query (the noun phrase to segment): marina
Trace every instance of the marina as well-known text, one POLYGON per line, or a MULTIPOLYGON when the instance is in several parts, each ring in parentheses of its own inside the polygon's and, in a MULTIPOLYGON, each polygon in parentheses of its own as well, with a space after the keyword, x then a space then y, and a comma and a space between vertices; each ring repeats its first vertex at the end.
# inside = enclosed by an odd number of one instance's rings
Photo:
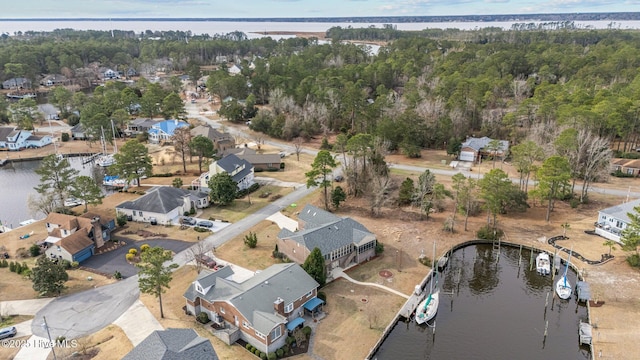
MULTIPOLYGON (((431 326, 419 325, 409 316, 403 315, 412 311, 410 307, 417 305, 418 296, 411 296, 368 359, 460 359, 472 357, 479 359, 592 359, 586 328, 580 323, 589 324, 588 306, 573 296, 566 300, 561 300, 554 296, 554 278, 538 274, 528 259, 535 257, 529 249, 521 249, 502 244, 496 253, 491 244, 470 242, 462 245, 450 254, 447 269, 440 278, 441 284, 440 303, 436 322, 431 326), (583 331, 585 339, 581 346, 577 340, 583 331)), ((570 267, 566 274, 569 281, 575 284, 577 279, 576 273, 570 267)), ((559 280, 564 269, 555 279, 559 280)))

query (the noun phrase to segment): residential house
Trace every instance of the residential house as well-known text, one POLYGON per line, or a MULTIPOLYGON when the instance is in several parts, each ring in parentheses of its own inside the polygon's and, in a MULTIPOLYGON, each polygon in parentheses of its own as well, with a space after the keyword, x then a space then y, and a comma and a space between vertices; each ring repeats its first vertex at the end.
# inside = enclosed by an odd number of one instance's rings
POLYGON ((159 224, 167 225, 172 224, 178 224, 180 216, 194 208, 203 208, 209 205, 207 194, 199 192, 191 192, 182 189, 166 186, 159 186, 150 190, 144 195, 139 198, 132 201, 126 201, 116 206, 116 213, 119 215, 123 214, 127 216, 129 221, 150 222, 153 220, 159 224))
POLYGON ((32 85, 31 81, 29 79, 22 77, 18 77, 16 78, 12 78, 5 81, 2 84, 3 89, 17 90, 30 89, 31 89, 32 85))
POLYGON ((215 129, 209 125, 199 125, 190 130, 191 136, 194 137, 199 136, 203 136, 208 138, 212 141, 217 152, 219 154, 223 153, 225 150, 230 149, 235 147, 235 139, 230 134, 221 132, 215 129))
POLYGON ((165 120, 152 125, 151 129, 148 130, 149 138, 149 142, 157 144, 161 142, 171 141, 174 134, 175 129, 183 127, 187 127, 190 125, 184 121, 174 120, 165 120))
POLYGON ((24 149, 28 147, 41 147, 52 143, 52 139, 49 135, 41 136, 34 136, 32 131, 26 130, 22 130, 12 126, 0 127, 0 151, 16 151, 24 149))
POLYGON ((630 213, 634 213, 634 208, 640 205, 640 199, 631 201, 618 205, 603 209, 598 212, 598 218, 595 224, 595 233, 607 239, 621 243, 621 239, 622 231, 629 225, 631 221, 628 215, 630 213))
POLYGON ((138 76, 138 72, 133 68, 131 67, 127 69, 126 74, 126 75, 128 78, 138 76))
POLYGON ((611 172, 619 172, 623 174, 632 175, 636 177, 640 176, 640 159, 626 159, 619 158, 611 160, 611 172))
POLYGON ((273 265, 245 280, 241 279, 231 266, 226 266, 214 271, 203 270, 185 292, 186 310, 191 314, 196 315, 205 312, 218 328, 223 328, 226 330, 213 333, 228 344, 232 344, 240 338, 266 353, 273 352, 285 344, 288 329, 292 330, 303 323, 305 310, 314 311, 324 302, 317 298, 318 283, 296 263, 286 263, 273 265))
POLYGON ((242 66, 238 64, 233 64, 232 66, 228 68, 228 73, 231 75, 236 75, 241 73, 242 71, 242 66))
POLYGON ((178 359, 201 360, 218 360, 218 357, 211 343, 208 339, 201 337, 192 329, 182 329, 170 328, 165 330, 158 330, 154 331, 122 358, 122 360, 174 360, 178 359))
POLYGON ((103 73, 103 79, 107 80, 110 79, 117 79, 120 77, 118 72, 113 70, 114 69, 106 69, 103 73))
POLYGON ((190 76, 186 74, 183 74, 178 77, 183 85, 189 85, 190 83, 190 76))
POLYGON ((228 173, 237 185, 239 190, 248 189, 254 182, 254 168, 248 161, 240 159, 234 155, 229 155, 210 164, 209 171, 204 173, 197 179, 192 182, 192 186, 196 188, 204 188, 208 189, 208 182, 211 176, 220 173, 228 173))
POLYGON ((509 142, 505 140, 499 140, 500 146, 495 152, 492 150, 487 148, 492 139, 487 137, 478 138, 470 137, 461 144, 461 148, 459 157, 459 161, 479 162, 483 156, 497 156, 504 159, 508 152, 509 148, 509 142))
POLYGON ((377 242, 376 236, 361 224, 350 218, 342 218, 311 205, 306 205, 298 215, 298 230, 283 228, 278 235, 277 243, 279 251, 283 253, 292 260, 300 264, 304 262, 314 248, 319 248, 325 260, 327 272, 336 267, 346 268, 368 260, 374 256, 377 242))
POLYGON ((79 123, 71 127, 70 131, 71 135, 71 139, 76 140, 85 140, 89 139, 81 123, 79 123))
POLYGON ((246 147, 242 147, 240 148, 229 148, 222 152, 222 157, 232 154, 236 155, 238 158, 246 160, 254 166, 256 172, 263 171, 267 171, 275 169, 282 169, 282 157, 279 153, 263 154, 259 154, 256 150, 246 147))
POLYGON ((41 244, 46 247, 45 252, 47 256, 56 259, 81 262, 93 255, 95 249, 104 246, 105 242, 110 240, 110 234, 115 228, 115 219, 101 216, 88 212, 78 217, 70 215, 54 213, 50 213, 45 220, 48 236, 41 244))
POLYGON ((140 133, 148 132, 153 126, 161 122, 162 120, 153 119, 145 118, 137 118, 127 123, 127 129, 124 131, 127 136, 134 136, 140 133))
POLYGON ((46 75, 40 82, 41 87, 42 86, 51 87, 57 85, 63 85, 69 82, 69 81, 66 76, 59 74, 49 74, 51 75, 46 75))

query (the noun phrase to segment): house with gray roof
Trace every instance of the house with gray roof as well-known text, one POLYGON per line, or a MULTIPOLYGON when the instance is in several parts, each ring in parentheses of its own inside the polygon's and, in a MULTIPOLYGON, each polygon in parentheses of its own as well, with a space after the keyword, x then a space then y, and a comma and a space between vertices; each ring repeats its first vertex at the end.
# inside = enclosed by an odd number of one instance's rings
POLYGON ((461 144, 459 159, 460 161, 479 162, 483 156, 496 156, 504 159, 508 152, 509 148, 509 142, 505 140, 498 140, 500 147, 494 151, 494 150, 488 148, 493 139, 486 137, 479 138, 469 137, 466 141, 461 144))
POLYGON ((622 231, 632 222, 627 214, 635 212, 634 208, 640 206, 640 199, 635 200, 603 209, 598 212, 598 219, 595 223, 595 233, 607 239, 621 243, 621 239, 622 231))
POLYGON ((248 189, 254 182, 254 168, 252 164, 245 160, 241 159, 234 155, 229 155, 221 159, 213 162, 209 165, 209 171, 200 175, 200 177, 192 182, 192 187, 203 189, 204 191, 208 191, 208 182, 212 176, 221 173, 228 173, 237 185, 238 190, 248 189))
POLYGON ((278 250, 297 263, 302 264, 314 248, 319 248, 325 260, 327 272, 336 267, 346 268, 367 261, 375 255, 375 249, 377 242, 377 237, 361 224, 350 218, 342 218, 312 205, 306 205, 298 215, 298 230, 294 231, 284 228, 279 232, 277 242, 278 250))
POLYGON ((142 118, 137 118, 127 123, 127 127, 124 131, 127 136, 134 136, 140 133, 148 132, 152 127, 163 120, 158 119, 142 118))
POLYGON ((12 78, 7 80, 2 83, 3 89, 18 90, 25 89, 29 89, 33 86, 31 86, 31 81, 28 79, 24 77, 15 77, 17 78, 12 78))
POLYGON ((318 283, 297 264, 293 263, 274 264, 263 271, 257 272, 250 278, 240 282, 234 281, 234 271, 230 265, 214 271, 204 270, 184 293, 187 311, 195 316, 204 311, 215 324, 215 328, 225 330, 213 333, 228 344, 232 344, 240 338, 266 353, 273 352, 284 345, 287 337, 287 330, 292 330, 303 323, 305 310, 312 311, 323 303, 317 296, 318 283))
POLYGON ((171 328, 164 330, 157 330, 153 332, 123 357, 123 360, 146 360, 150 359, 159 360, 176 360, 180 359, 199 360, 218 360, 218 357, 211 343, 208 339, 201 337, 192 329, 180 329, 171 328))
POLYGON ((200 192, 192 192, 185 190, 168 186, 158 186, 150 190, 144 195, 139 198, 132 201, 126 201, 116 206, 116 211, 117 215, 126 215, 130 221, 149 222, 153 219, 159 224, 167 225, 170 224, 177 224, 180 216, 194 208, 203 208, 209 205, 207 194, 200 192))
POLYGON ((215 148, 219 154, 223 153, 225 150, 230 149, 235 147, 235 139, 230 134, 218 131, 209 125, 199 125, 190 130, 191 136, 194 137, 199 136, 203 136, 209 139, 213 142, 215 148))
POLYGON ((282 164, 282 159, 281 155, 277 153, 263 154, 259 153, 255 150, 247 147, 243 147, 239 148, 228 148, 222 152, 222 158, 232 154, 251 163, 254 167, 254 172, 263 171, 272 171, 275 169, 283 169, 282 164))

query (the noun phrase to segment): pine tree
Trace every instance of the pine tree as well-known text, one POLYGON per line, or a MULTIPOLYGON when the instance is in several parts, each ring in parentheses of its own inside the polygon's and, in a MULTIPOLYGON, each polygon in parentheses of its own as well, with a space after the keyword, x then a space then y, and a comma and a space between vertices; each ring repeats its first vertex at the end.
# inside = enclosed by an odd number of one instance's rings
POLYGON ((179 267, 175 263, 168 266, 164 266, 165 262, 174 260, 171 252, 160 247, 152 247, 141 254, 141 261, 135 266, 140 269, 139 276, 139 287, 141 292, 155 296, 159 299, 160 312, 161 318, 164 318, 162 303, 162 295, 169 286, 172 279, 172 269, 179 267))
POLYGON ((316 247, 312 251, 305 261, 302 267, 308 274, 312 277, 322 286, 326 283, 326 272, 325 261, 320 249, 316 247))

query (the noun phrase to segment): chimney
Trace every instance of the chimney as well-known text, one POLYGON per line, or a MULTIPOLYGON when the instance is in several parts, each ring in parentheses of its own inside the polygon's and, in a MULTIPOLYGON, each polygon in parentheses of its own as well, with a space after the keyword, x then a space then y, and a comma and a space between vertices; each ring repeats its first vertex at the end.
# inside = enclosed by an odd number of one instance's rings
POLYGON ((284 316, 284 300, 278 297, 274 302, 274 310, 279 314, 284 316))

